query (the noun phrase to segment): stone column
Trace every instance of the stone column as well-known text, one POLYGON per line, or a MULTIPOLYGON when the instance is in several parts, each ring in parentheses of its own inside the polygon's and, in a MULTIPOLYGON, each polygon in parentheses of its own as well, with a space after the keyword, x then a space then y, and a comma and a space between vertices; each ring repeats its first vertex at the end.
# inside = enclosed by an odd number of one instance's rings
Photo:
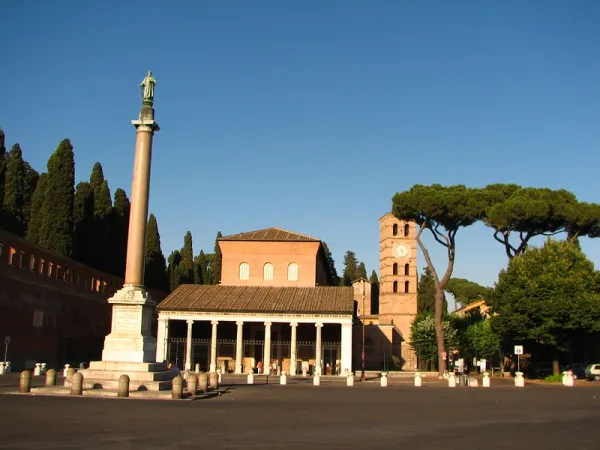
POLYGON ((339 375, 345 376, 347 373, 352 371, 352 324, 350 323, 348 324, 342 324, 341 329, 341 374, 339 375))
POLYGON ((237 328, 236 350, 235 369, 235 374, 242 374, 242 368, 243 346, 243 326, 244 322, 241 321, 236 322, 237 328))
POLYGON ((263 361, 263 368, 265 373, 269 373, 271 369, 270 365, 271 355, 271 322, 264 322, 265 328, 264 350, 263 361))
POLYGON ((161 362, 166 361, 167 356, 168 352, 168 334, 169 320, 166 318, 160 318, 160 316, 158 320, 157 337, 157 343, 156 362, 161 362))
POLYGON ((186 350, 186 354, 184 370, 187 371, 191 371, 192 367, 192 329, 194 321, 192 320, 187 320, 187 331, 186 350))
POLYGON ((297 357, 297 330, 298 322, 293 322, 290 324, 291 328, 291 337, 290 360, 290 375, 296 375, 297 357))
POLYGON ((315 355, 316 365, 315 374, 320 375, 322 374, 321 360, 322 358, 321 352, 322 342, 322 331, 323 323, 315 323, 316 331, 316 344, 315 355))
POLYGON ((211 321, 212 329, 211 344, 211 348, 210 365, 209 372, 215 372, 217 368, 217 329, 218 321, 211 321))

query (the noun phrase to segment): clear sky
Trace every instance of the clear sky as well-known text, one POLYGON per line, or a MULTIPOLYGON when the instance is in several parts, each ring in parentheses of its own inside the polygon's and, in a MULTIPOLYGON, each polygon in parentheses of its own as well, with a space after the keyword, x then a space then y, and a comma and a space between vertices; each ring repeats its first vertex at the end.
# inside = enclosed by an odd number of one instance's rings
MULTIPOLYGON (((112 191, 121 186, 130 194, 135 132, 129 121, 136 118, 140 103, 139 84, 149 69, 157 79, 155 109, 161 131, 155 136, 150 209, 157 217, 165 255, 182 246, 186 230, 193 232, 195 252, 212 249, 217 231, 228 234, 275 226, 314 236, 328 242, 340 272, 345 251, 354 250, 370 271, 378 268, 378 219, 390 209, 392 195, 417 183, 483 185, 496 182, 569 189, 584 201, 598 201, 600 138, 600 2, 595 0, 499 1, 259 1, 25 1, 7 0, 2 3, 0 94, 0 126, 7 134, 7 147, 19 141, 26 159, 40 172, 60 140, 68 136, 75 147, 77 181, 88 179, 94 162, 101 161, 112 191)), ((502 247, 493 241, 491 231, 480 225, 459 232, 455 275, 491 286, 507 261, 502 247)), ((585 239, 582 247, 597 265, 600 261, 600 243, 585 239)), ((444 253, 428 238, 436 263, 444 263, 444 253)))

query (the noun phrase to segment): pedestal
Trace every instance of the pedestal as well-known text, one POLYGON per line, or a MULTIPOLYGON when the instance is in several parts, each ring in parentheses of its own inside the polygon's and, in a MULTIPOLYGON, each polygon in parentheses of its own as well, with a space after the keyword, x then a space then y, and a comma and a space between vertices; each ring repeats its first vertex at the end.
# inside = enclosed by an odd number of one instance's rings
POLYGON ((146 290, 141 287, 126 285, 107 301, 112 305, 112 320, 111 333, 106 336, 101 361, 108 362, 146 363, 155 362, 156 352, 156 339, 151 336, 150 327, 156 304, 146 290))

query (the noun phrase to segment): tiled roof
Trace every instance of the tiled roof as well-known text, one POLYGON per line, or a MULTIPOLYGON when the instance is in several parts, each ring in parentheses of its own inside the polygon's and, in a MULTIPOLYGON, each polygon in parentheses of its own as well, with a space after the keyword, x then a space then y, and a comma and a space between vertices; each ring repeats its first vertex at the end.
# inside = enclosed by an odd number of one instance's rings
POLYGON ((246 232, 222 237, 218 240, 231 241, 296 241, 315 242, 319 242, 320 240, 316 238, 286 230, 279 228, 274 227, 255 231, 246 232))
POLYGON ((354 308, 353 287, 326 286, 308 287, 270 287, 248 286, 198 285, 181 285, 157 306, 159 311, 235 312, 254 313, 325 314, 353 314, 354 308))

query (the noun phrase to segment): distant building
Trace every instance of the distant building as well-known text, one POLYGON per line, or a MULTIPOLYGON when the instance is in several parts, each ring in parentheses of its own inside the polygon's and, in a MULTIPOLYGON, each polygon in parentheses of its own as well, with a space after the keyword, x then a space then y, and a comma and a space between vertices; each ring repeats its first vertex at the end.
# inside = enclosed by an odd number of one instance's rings
POLYGON ((486 302, 486 300, 480 300, 468 304, 459 308, 452 312, 453 315, 459 316, 463 316, 470 312, 477 311, 484 317, 488 318, 490 316, 489 311, 489 307, 486 302))

